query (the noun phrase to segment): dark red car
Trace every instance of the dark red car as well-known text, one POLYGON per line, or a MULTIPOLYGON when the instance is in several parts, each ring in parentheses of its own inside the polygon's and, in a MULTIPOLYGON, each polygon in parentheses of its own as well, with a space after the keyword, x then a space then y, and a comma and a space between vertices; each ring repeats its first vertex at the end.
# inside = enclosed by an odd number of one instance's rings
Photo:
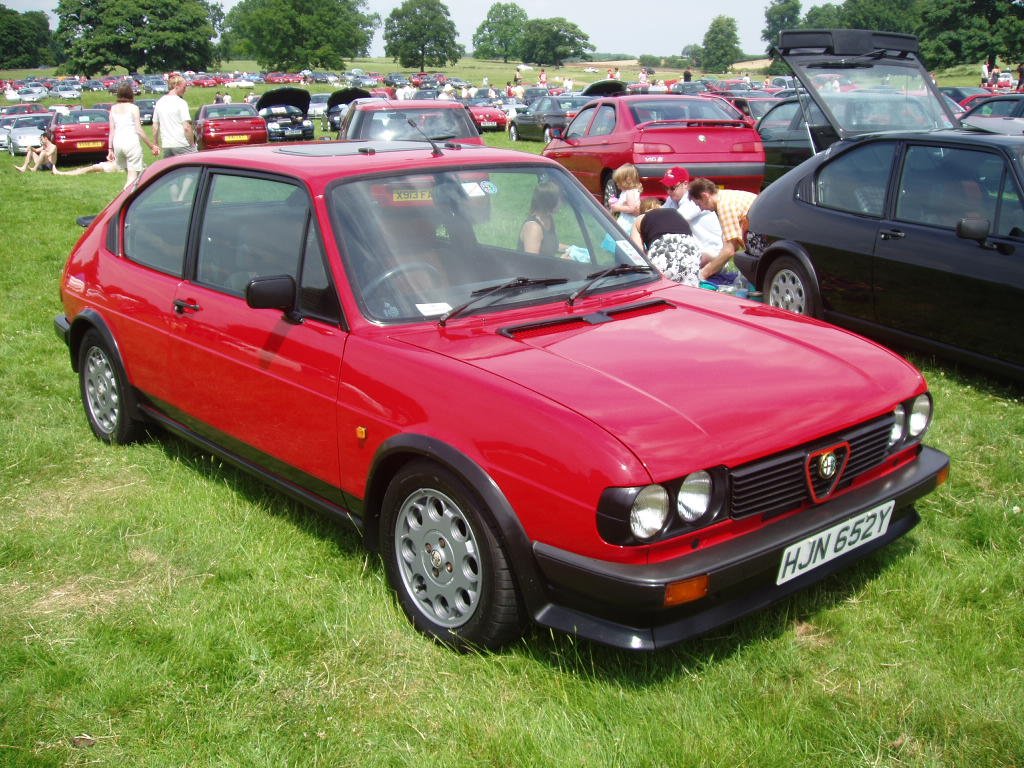
POLYGON ((201 106, 196 114, 194 124, 198 149, 203 150, 243 144, 253 144, 266 143, 268 139, 268 131, 265 119, 260 116, 251 104, 210 104, 201 106))
POLYGON ((926 383, 908 361, 853 334, 791 312, 673 283, 659 275, 588 192, 556 163, 530 154, 484 147, 360 141, 242 147, 166 159, 150 167, 137 188, 124 191, 96 218, 71 252, 59 285, 64 309, 54 322, 77 374, 88 423, 98 439, 118 444, 143 437, 156 425, 242 467, 306 504, 351 523, 367 546, 379 552, 398 601, 418 630, 458 648, 493 648, 516 640, 531 622, 627 649, 655 649, 704 633, 813 584, 908 532, 920 519, 912 504, 944 480, 949 459, 922 443, 933 407, 926 383), (551 214, 558 236, 528 251, 534 217, 551 214))
POLYGON ((665 197, 665 191, 660 182, 666 171, 675 166, 685 166, 692 177, 704 176, 727 188, 759 192, 762 185, 765 158, 760 136, 728 106, 709 98, 668 95, 639 95, 601 98, 586 104, 564 131, 554 130, 555 135, 542 154, 564 165, 597 197, 606 201, 617 193, 612 177, 614 170, 627 162, 637 166, 644 185, 643 195, 665 197))
POLYGON ((205 87, 203 88, 216 87, 218 84, 217 79, 211 75, 203 74, 198 74, 192 78, 191 85, 195 87, 205 87))
POLYGON ((63 158, 78 155, 106 155, 108 151, 109 131, 109 112, 101 109, 84 109, 71 111, 67 114, 55 113, 47 130, 47 134, 57 147, 58 157, 63 158))
POLYGON ((460 102, 452 100, 390 100, 374 98, 361 98, 353 101, 341 119, 339 133, 339 139, 367 139, 433 141, 441 142, 455 141, 461 144, 485 144, 469 112, 460 102))

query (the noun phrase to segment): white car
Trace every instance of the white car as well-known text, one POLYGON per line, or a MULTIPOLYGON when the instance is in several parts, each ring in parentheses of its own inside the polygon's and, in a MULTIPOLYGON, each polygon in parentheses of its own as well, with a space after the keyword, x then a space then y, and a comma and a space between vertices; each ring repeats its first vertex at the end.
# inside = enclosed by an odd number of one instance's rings
POLYGON ((315 117, 324 118, 327 110, 327 104, 330 94, 324 93, 315 93, 311 97, 307 114, 311 118, 315 117))
POLYGON ((52 93, 58 98, 72 100, 77 100, 81 99, 82 93, 80 88, 75 84, 62 82, 56 85, 52 93))
POLYGON ((583 69, 583 71, 587 73, 596 73, 600 70, 597 67, 589 66, 583 69))
POLYGON ((252 88, 256 85, 253 81, 243 78, 230 79, 224 83, 224 86, 228 88, 252 88))
POLYGON ((48 89, 43 86, 37 85, 31 85, 23 88, 18 91, 18 97, 21 102, 37 102, 45 98, 49 95, 48 89))
POLYGON ((21 115, 5 115, 0 118, 0 151, 8 151, 9 130, 13 124, 21 115))

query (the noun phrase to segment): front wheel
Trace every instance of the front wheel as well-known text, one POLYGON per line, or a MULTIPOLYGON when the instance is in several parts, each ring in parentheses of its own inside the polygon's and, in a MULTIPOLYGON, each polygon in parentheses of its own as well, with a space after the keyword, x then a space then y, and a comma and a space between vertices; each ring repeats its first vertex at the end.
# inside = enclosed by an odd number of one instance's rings
POLYGON ((509 126, 509 137, 511 141, 519 141, 519 133, 516 125, 514 123, 509 126))
POLYGON ((425 461, 415 461, 399 472, 391 482, 384 497, 380 533, 380 546, 388 578, 405 613, 419 631, 459 651, 474 648, 497 649, 523 635, 524 613, 507 555, 488 521, 484 505, 462 480, 441 466, 425 461))
POLYGON ((139 439, 144 432, 143 424, 130 415, 127 399, 128 389, 126 376, 118 360, 110 351, 106 343, 95 330, 90 330, 85 335, 79 348, 79 372, 81 396, 89 425, 95 436, 107 443, 126 444, 139 439))
POLYGON ((765 290, 767 301, 771 306, 781 308, 812 317, 820 317, 821 307, 817 286, 804 267, 797 259, 789 256, 783 256, 774 261, 768 270, 765 281, 765 290))
POLYGON ((545 126, 543 132, 544 143, 549 143, 552 139, 551 129, 549 126, 545 126))

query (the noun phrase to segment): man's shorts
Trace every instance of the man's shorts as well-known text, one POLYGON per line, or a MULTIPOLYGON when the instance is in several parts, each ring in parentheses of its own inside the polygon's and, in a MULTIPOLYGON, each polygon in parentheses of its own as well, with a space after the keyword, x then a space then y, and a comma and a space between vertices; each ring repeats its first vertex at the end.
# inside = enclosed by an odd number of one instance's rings
POLYGON ((194 153, 198 150, 194 145, 184 147, 166 147, 162 148, 162 156, 169 157, 194 153))

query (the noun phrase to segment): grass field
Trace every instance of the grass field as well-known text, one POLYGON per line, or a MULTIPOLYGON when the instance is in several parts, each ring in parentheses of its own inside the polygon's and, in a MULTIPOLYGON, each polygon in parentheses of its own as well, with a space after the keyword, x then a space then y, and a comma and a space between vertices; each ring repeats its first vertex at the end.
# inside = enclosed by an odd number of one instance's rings
POLYGON ((1024 406, 1021 387, 918 358, 933 388, 937 414, 928 442, 952 455, 952 480, 918 506, 924 521, 907 538, 810 591, 695 642, 653 655, 629 654, 537 630, 501 654, 456 656, 415 633, 390 595, 379 560, 362 551, 356 536, 176 439, 161 435, 139 445, 109 448, 90 437, 65 349, 52 332, 61 264, 81 232, 73 218, 99 210, 120 188, 122 176, 17 174, 5 159, 0 167, 3 220, 0 307, 0 766, 450 766, 808 766, 1024 766, 1024 406))

